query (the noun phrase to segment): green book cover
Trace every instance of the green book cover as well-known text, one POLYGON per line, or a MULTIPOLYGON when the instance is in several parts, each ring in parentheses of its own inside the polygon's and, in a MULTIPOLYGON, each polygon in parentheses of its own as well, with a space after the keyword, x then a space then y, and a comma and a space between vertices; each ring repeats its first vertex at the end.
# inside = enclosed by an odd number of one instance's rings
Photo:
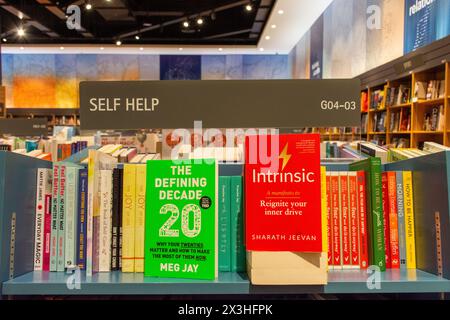
POLYGON ((156 160, 147 162, 146 201, 145 265, 144 272, 145 276, 200 279, 214 280, 217 276, 218 268, 217 232, 218 226, 217 212, 218 208, 217 199, 218 180, 216 160, 201 160, 197 159, 193 161, 177 162, 170 160, 156 160))
POLYGON ((232 176, 231 179, 231 246, 232 250, 231 254, 231 272, 246 272, 246 253, 244 245, 244 221, 243 212, 242 189, 242 176, 232 176))
POLYGON ((350 165, 350 170, 355 171, 365 171, 366 173, 367 206, 368 218, 368 230, 370 242, 369 249, 369 254, 371 258, 370 264, 378 266, 382 272, 386 270, 384 235, 383 207, 382 204, 382 189, 381 176, 382 170, 380 158, 370 157, 364 160, 354 163, 350 165))
POLYGON ((230 241, 231 234, 230 225, 231 219, 230 204, 231 206, 230 197, 230 176, 220 176, 219 179, 219 247, 218 245, 219 253, 219 272, 227 272, 231 271, 231 239, 230 241))

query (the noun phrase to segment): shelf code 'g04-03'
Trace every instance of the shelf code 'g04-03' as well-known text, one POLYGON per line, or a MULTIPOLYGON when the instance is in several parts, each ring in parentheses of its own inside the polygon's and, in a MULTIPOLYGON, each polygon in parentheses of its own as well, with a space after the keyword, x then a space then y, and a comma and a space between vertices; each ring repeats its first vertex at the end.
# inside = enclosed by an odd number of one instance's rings
MULTIPOLYGON (((188 204, 183 207, 181 215, 181 228, 182 232, 186 237, 193 238, 199 235, 201 228, 201 210, 199 206, 194 204, 188 204), (189 228, 190 212, 194 213, 193 214, 194 223, 192 229, 189 228)), ((178 207, 172 204, 166 204, 160 208, 160 214, 165 215, 170 211, 171 215, 159 230, 159 236, 164 237, 179 237, 179 230, 171 229, 174 223, 178 220, 179 216, 179 211, 178 207)))
POLYGON ((343 109, 347 111, 354 110, 356 109, 356 102, 354 101, 346 101, 342 103, 338 102, 340 101, 323 100, 321 103, 321 109, 324 110, 338 110, 343 109))

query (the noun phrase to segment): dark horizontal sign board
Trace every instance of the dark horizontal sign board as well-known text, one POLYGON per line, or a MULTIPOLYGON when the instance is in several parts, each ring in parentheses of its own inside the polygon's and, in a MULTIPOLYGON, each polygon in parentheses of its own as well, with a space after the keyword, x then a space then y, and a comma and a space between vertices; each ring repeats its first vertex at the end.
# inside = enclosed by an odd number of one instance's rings
POLYGON ((41 118, 36 118, 34 119, 0 119, 0 134, 9 134, 19 136, 39 136, 48 134, 47 119, 41 118))
POLYGON ((81 129, 86 130, 168 128, 192 128, 195 121, 202 121, 203 128, 261 128, 265 127, 282 128, 315 127, 343 127, 360 126, 360 80, 348 79, 350 80, 264 80, 158 81, 120 81, 84 82, 80 83, 80 107, 81 129))

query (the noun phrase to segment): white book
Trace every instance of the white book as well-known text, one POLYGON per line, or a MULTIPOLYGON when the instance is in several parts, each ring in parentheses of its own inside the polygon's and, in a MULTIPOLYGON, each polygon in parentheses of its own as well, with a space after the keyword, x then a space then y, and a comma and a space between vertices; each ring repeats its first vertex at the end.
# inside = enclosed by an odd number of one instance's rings
POLYGON ((111 272, 111 245, 112 223, 112 170, 100 170, 100 228, 99 241, 100 239, 99 248, 99 272, 111 272))
POLYGON ((145 159, 146 155, 144 154, 139 154, 137 155, 131 159, 132 160, 128 163, 136 164, 141 162, 144 157, 145 159))
POLYGON ((36 199, 35 222, 35 231, 34 254, 34 271, 42 271, 43 269, 44 238, 45 208, 45 192, 50 188, 46 185, 49 180, 49 178, 52 174, 52 170, 50 169, 39 168, 37 171, 37 178, 36 199))
POLYGON ((65 226, 65 252, 64 256, 65 262, 65 268, 68 269, 74 268, 76 265, 76 247, 77 225, 77 214, 78 192, 78 176, 79 168, 75 167, 67 167, 66 170, 67 170, 66 187, 65 226))
POLYGON ((149 155, 145 155, 141 160, 140 163, 144 163, 144 165, 147 161, 154 160, 155 160, 155 154, 147 154, 149 155))

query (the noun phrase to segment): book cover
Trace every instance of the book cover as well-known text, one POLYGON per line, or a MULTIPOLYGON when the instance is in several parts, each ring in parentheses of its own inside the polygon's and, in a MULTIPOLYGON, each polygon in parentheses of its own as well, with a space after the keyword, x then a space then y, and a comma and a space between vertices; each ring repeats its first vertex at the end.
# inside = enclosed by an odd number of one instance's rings
POLYGON ((245 272, 246 268, 246 255, 245 240, 244 225, 243 202, 243 187, 242 183, 243 179, 241 176, 231 176, 231 204, 230 208, 231 210, 231 234, 230 238, 231 244, 231 272, 245 272))
POLYGON ((86 270, 86 241, 87 225, 86 221, 87 213, 87 194, 88 174, 87 169, 80 169, 79 172, 78 200, 77 210, 78 214, 77 223, 77 242, 76 244, 77 264, 80 270, 86 270))
POLYGON ((286 134, 284 135, 269 135, 247 136, 245 147, 246 151, 245 162, 245 210, 246 249, 252 251, 271 251, 322 252, 321 190, 320 175, 320 134, 286 134))
POLYGON ((361 269, 366 269, 369 265, 368 236, 367 208, 366 180, 365 177, 366 175, 364 171, 357 171, 357 183, 358 205, 359 222, 360 240, 360 265, 361 269))
POLYGON ((388 178, 388 192, 389 214, 389 219, 390 241, 391 264, 391 268, 396 269, 400 267, 399 247, 398 234, 398 222, 397 201, 396 178, 396 172, 389 171, 391 172, 387 172, 388 178))
POLYGON ((145 205, 146 195, 146 170, 147 168, 145 164, 141 164, 136 166, 136 207, 135 214, 136 212, 135 223, 135 272, 142 273, 144 272, 144 267, 145 225, 145 205))
POLYGON ((333 247, 333 264, 334 268, 341 268, 342 263, 341 254, 341 210, 340 203, 339 172, 331 172, 330 182, 331 194, 332 221, 333 247))
POLYGON ((347 172, 339 172, 340 204, 341 202, 341 232, 342 260, 342 264, 343 268, 351 268, 351 255, 350 234, 349 199, 348 176, 347 172))
POLYGON ((64 265, 65 269, 69 268, 70 269, 74 268, 77 264, 76 246, 77 222, 77 217, 78 209, 77 211, 78 195, 78 183, 79 167, 75 167, 67 166, 66 169, 67 176, 66 183, 66 197, 65 228, 65 254, 64 252, 65 261, 64 265))
POLYGON ((357 181, 357 172, 348 172, 349 186, 349 193, 350 227, 350 232, 351 254, 351 264, 352 268, 360 268, 360 236, 359 225, 358 204, 357 181))
POLYGON ((413 188, 412 171, 403 171, 403 186, 404 208, 405 228, 406 250, 406 265, 408 269, 415 269, 416 267, 415 237, 414 218, 414 207, 413 188))
POLYGON ((43 271, 44 245, 45 211, 45 185, 47 181, 47 177, 49 169, 38 168, 37 171, 37 177, 36 181, 37 185, 36 190, 35 217, 35 229, 34 252, 34 271, 43 271))
POLYGON ((147 162, 146 232, 145 237, 145 276, 188 278, 214 280, 218 274, 218 214, 217 210, 218 168, 215 160, 211 159, 177 162, 170 160, 157 160, 147 162))
POLYGON ((230 194, 231 188, 231 178, 228 176, 220 176, 219 179, 219 246, 218 244, 219 256, 218 260, 219 262, 219 272, 231 272, 231 232, 230 228, 231 222, 231 198, 230 194))
POLYGON ((366 202, 369 242, 368 240, 369 255, 370 259, 368 263, 378 266, 382 272, 386 270, 386 263, 384 239, 384 228, 383 217, 382 194, 381 169, 381 158, 372 157, 349 165, 351 171, 364 171, 366 174, 365 178, 366 182, 366 194, 367 192, 366 202))
POLYGON ((135 230, 136 208, 136 165, 128 164, 124 164, 123 175, 123 200, 122 223, 123 232, 122 247, 122 272, 135 272, 135 230))
POLYGON ((328 228, 327 209, 327 199, 326 178, 326 167, 322 166, 321 167, 321 199, 322 231, 322 252, 327 253, 328 253, 328 239, 327 232, 328 228))
POLYGON ((52 220, 52 191, 53 171, 52 169, 48 169, 44 186, 44 193, 45 197, 44 206, 44 234, 43 257, 43 271, 50 271, 51 240, 52 220))
POLYGON ((396 171, 396 181, 397 189, 396 187, 397 197, 397 201, 398 223, 398 232, 399 252, 399 256, 400 268, 406 268, 406 231, 404 209, 403 183, 403 171, 396 171))
POLYGON ((100 212, 99 220, 100 222, 98 250, 99 258, 99 272, 111 272, 111 247, 112 213, 112 170, 104 169, 106 170, 100 170, 100 205, 99 214, 100 212))
POLYGON ((328 265, 331 266, 333 265, 333 243, 332 222, 332 211, 331 190, 331 173, 327 171, 326 176, 326 191, 327 213, 327 227, 328 249, 328 265))
POLYGON ((58 235, 57 240, 58 244, 57 261, 57 272, 65 272, 65 255, 64 257, 65 250, 65 227, 66 195, 66 175, 67 175, 65 163, 61 163, 59 167, 59 171, 58 208, 58 216, 57 220, 58 228, 58 235))
POLYGON ((59 192, 59 164, 55 163, 53 166, 53 172, 52 195, 52 211, 51 232, 50 255, 50 271, 57 271, 58 249, 58 226, 59 192))
POLYGON ((388 181, 387 172, 382 172, 382 196, 383 214, 384 236, 385 252, 385 256, 386 268, 391 268, 391 262, 390 241, 390 237, 389 214, 389 208, 388 185, 388 181))
POLYGON ((120 221, 121 209, 120 205, 121 203, 119 198, 121 197, 121 171, 124 169, 114 168, 113 173, 112 209, 112 218, 111 241, 111 270, 114 271, 119 270, 119 253, 120 221))

